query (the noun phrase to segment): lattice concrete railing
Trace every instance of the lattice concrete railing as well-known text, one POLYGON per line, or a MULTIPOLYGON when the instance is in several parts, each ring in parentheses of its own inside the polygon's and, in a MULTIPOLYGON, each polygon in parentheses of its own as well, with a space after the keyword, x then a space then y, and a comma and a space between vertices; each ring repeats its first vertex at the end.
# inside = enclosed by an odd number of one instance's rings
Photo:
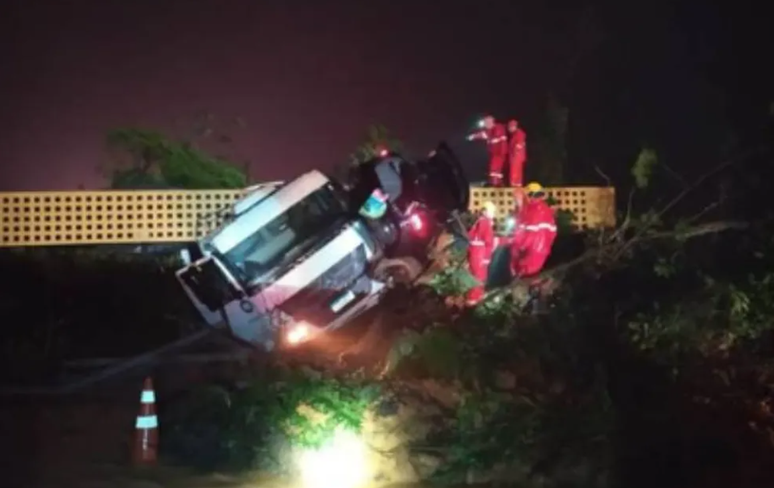
MULTIPOLYGON (((222 223, 223 211, 242 195, 244 191, 222 190, 140 190, 130 191, 0 192, 0 247, 187 242, 202 236, 222 223)), ((547 191, 560 202, 560 207, 573 211, 580 228, 614 225, 614 190, 610 188, 555 188, 547 191)), ((509 189, 472 188, 471 193, 471 210, 478 210, 486 199, 491 200, 498 205, 498 218, 504 218, 513 207, 513 192, 509 189)))
POLYGON ((147 191, 82 191, 60 192, 20 192, 0 194, 0 246, 38 246, 84 244, 109 244, 165 242, 182 242, 194 240, 222 222, 218 213, 226 208, 242 195, 242 191, 219 190, 185 191, 169 190, 147 191))
MULTIPOLYGON (((573 224, 579 229, 585 229, 615 226, 615 189, 611 187, 568 187, 564 188, 546 188, 547 194, 557 202, 556 208, 571 211, 574 217, 573 224)), ((481 210, 485 201, 492 201, 497 207, 497 218, 498 224, 502 225, 504 219, 513 213, 515 206, 513 188, 477 188, 471 188, 470 203, 470 210, 481 210)))

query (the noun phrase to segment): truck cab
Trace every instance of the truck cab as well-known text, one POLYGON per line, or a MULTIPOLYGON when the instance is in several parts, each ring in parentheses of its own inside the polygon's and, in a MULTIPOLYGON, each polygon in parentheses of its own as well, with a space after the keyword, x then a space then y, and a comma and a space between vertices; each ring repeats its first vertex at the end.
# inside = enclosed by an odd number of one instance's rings
POLYGON ((358 180, 347 188, 318 171, 310 171, 285 184, 273 184, 256 187, 233 206, 230 220, 197 243, 195 257, 175 274, 186 294, 210 327, 224 329, 241 341, 270 350, 282 344, 293 345, 307 340, 322 332, 338 328, 379 303, 395 276, 410 281, 417 277, 428 260, 427 249, 452 214, 467 207, 468 187, 458 162, 442 144, 427 160, 411 163, 396 155, 390 155, 388 160, 402 167, 398 194, 384 218, 370 220, 360 216, 359 211, 365 197, 378 188, 384 191, 384 179, 376 176, 379 161, 363 165, 358 180))
POLYGON ((380 257, 382 251, 363 222, 354 217, 348 206, 348 197, 343 188, 318 171, 311 171, 281 186, 259 189, 235 204, 233 219, 200 241, 201 257, 177 272, 178 281, 209 326, 226 329, 239 340, 271 350, 281 342, 297 343, 322 331, 337 328, 377 303, 386 284, 368 276, 371 264, 380 257))

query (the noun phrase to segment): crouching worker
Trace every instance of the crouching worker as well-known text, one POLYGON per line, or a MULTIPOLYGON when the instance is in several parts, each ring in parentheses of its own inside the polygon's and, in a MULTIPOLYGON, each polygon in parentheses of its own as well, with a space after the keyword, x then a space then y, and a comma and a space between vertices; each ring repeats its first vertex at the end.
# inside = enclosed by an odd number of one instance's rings
POLYGON ((361 207, 359 212, 361 216, 365 217, 372 220, 376 220, 381 218, 386 214, 388 207, 387 200, 388 202, 388 196, 377 187, 369 196, 365 202, 361 207))
POLYGON ((488 269, 496 242, 494 232, 494 219, 497 207, 491 202, 485 202, 482 213, 468 232, 469 243, 468 252, 468 264, 471 275, 479 282, 473 288, 468 291, 466 298, 466 306, 476 306, 483 299, 487 279, 488 269))
POLYGON ((532 182, 525 188, 523 196, 517 196, 517 201, 523 199, 518 212, 516 228, 511 243, 511 271, 516 278, 528 278, 539 273, 550 255, 557 232, 556 222, 553 210, 546 201, 546 192, 540 184, 532 182))

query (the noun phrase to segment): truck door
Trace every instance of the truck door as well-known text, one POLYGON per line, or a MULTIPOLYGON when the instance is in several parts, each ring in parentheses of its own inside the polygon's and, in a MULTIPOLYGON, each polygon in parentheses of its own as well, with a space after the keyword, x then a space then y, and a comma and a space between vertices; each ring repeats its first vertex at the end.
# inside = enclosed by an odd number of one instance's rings
POLYGON ((442 214, 449 216, 459 212, 464 212, 468 210, 470 190, 469 183, 459 160, 447 144, 441 142, 428 158, 417 163, 420 183, 420 191, 424 196, 424 204, 430 208, 442 214))
POLYGON ((225 322, 231 334, 242 341, 272 349, 274 345, 274 340, 270 314, 256 307, 250 297, 213 257, 207 256, 176 272, 177 276, 187 294, 206 321, 212 327, 217 327, 225 322))

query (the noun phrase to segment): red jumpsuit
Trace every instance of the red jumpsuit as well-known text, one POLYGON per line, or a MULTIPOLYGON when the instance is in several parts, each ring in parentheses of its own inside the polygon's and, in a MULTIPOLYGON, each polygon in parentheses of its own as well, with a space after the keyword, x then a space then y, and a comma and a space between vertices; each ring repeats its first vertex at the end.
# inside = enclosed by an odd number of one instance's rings
POLYGON ((549 256, 556 236, 557 230, 553 209, 542 199, 530 199, 522 208, 518 216, 518 222, 516 231, 511 241, 511 270, 515 277, 524 278, 534 275, 540 272, 549 256))
POLYGON ((489 154, 489 181, 492 186, 502 186, 503 172, 506 158, 508 154, 508 141, 506 127, 502 124, 496 122, 491 129, 485 129, 473 136, 474 139, 481 139, 486 141, 489 154))
POLYGON ((474 224, 469 231, 468 235, 470 243, 468 250, 468 263, 470 271, 473 277, 481 283, 468 291, 466 299, 468 305, 474 305, 482 299, 487 278, 488 268, 495 245, 494 226, 493 220, 487 217, 482 215, 474 224))
POLYGON ((511 187, 523 186, 523 179, 524 165, 526 161, 527 154, 526 143, 526 133, 518 127, 515 132, 510 136, 508 157, 509 161, 509 178, 511 187))

